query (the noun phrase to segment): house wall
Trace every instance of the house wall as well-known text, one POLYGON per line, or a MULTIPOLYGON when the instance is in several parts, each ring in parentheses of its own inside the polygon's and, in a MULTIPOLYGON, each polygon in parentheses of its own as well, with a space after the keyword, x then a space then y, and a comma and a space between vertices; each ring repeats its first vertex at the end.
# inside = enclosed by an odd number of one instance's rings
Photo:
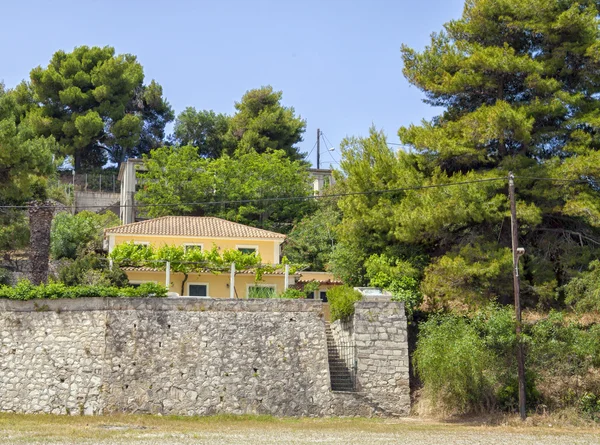
POLYGON ((176 415, 243 414, 268 414, 280 416, 407 415, 409 407, 407 382, 396 379, 398 362, 394 358, 405 346, 387 338, 384 344, 370 346, 369 332, 374 332, 373 342, 380 342, 393 325, 399 332, 404 326, 400 321, 401 302, 383 306, 381 317, 377 305, 368 307, 368 317, 359 316, 362 331, 356 334, 362 393, 335 393, 330 390, 325 324, 321 312, 321 303, 298 300, 233 300, 170 298, 84 298, 71 300, 0 301, 0 412, 68 414, 147 413, 176 415))
MULTIPOLYGON (((199 274, 193 273, 189 274, 182 294, 182 283, 185 277, 182 273, 171 273, 170 282, 171 280, 170 292, 175 292, 181 295, 188 295, 188 284, 208 284, 208 295, 213 298, 230 298, 230 292, 229 288, 230 280, 230 273, 215 274, 209 273, 199 274)), ((247 287, 250 285, 274 285, 276 293, 280 293, 284 291, 285 278, 283 275, 263 275, 262 281, 256 283, 254 274, 236 274, 235 279, 235 286, 237 298, 247 298, 247 287)), ((155 282, 159 284, 165 284, 166 280, 166 273, 163 271, 158 272, 144 271, 126 271, 129 281, 134 283, 155 282)), ((289 281, 292 282, 292 276, 289 281)))
POLYGON ((251 247, 256 247, 264 264, 280 264, 280 245, 283 240, 262 240, 238 238, 212 238, 190 237, 168 236, 149 236, 129 234, 110 235, 111 239, 111 248, 122 243, 133 241, 139 243, 147 242, 157 247, 168 245, 202 244, 204 250, 211 250, 214 244, 221 250, 236 250, 238 246, 251 247))

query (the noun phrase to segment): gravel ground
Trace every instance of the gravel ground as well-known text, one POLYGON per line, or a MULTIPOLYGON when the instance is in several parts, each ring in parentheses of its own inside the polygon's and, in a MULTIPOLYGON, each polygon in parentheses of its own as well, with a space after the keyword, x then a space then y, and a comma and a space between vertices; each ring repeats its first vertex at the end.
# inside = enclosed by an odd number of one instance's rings
POLYGON ((10 417, 2 416, 0 420, 0 445, 44 444, 145 445, 179 445, 196 444, 229 445, 276 444, 395 445, 413 444, 422 445, 487 445, 508 444, 513 445, 538 444, 575 445, 600 444, 600 429, 577 429, 526 427, 479 427, 407 420, 387 421, 382 422, 362 419, 328 419, 272 420, 265 421, 245 420, 176 420, 163 419, 158 422, 150 416, 145 418, 123 419, 110 423, 102 423, 102 419, 87 420, 83 418, 70 419, 65 417, 45 418, 41 422, 32 421, 32 417, 17 417, 12 423, 10 417))

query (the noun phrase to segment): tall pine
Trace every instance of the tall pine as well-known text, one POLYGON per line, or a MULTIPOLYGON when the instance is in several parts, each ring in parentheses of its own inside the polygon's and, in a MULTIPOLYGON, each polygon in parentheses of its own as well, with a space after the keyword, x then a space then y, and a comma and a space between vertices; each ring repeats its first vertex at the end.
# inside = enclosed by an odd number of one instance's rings
MULTIPOLYGON (((372 131, 371 138, 347 141, 342 165, 347 191, 440 184, 502 177, 512 170, 517 177, 518 215, 521 223, 520 242, 528 251, 522 262, 523 293, 527 304, 551 305, 561 301, 562 287, 600 253, 600 201, 598 193, 600 174, 600 75, 599 2, 584 0, 577 2, 561 0, 467 0, 462 17, 446 24, 443 31, 432 35, 430 44, 422 52, 403 46, 404 76, 425 93, 425 102, 444 110, 432 120, 399 129, 399 137, 411 152, 397 154, 391 164, 383 136, 372 131), (534 178, 574 179, 581 183, 539 180, 534 178), (364 179, 370 175, 379 175, 377 181, 364 179)), ((510 224, 505 180, 371 197, 355 196, 341 201, 344 218, 342 244, 362 251, 363 259, 375 254, 394 253, 402 259, 429 257, 429 265, 423 269, 422 290, 432 302, 444 305, 457 302, 470 304, 493 299, 510 302, 511 294, 510 224), (371 232, 378 245, 361 242, 360 232, 371 232)))

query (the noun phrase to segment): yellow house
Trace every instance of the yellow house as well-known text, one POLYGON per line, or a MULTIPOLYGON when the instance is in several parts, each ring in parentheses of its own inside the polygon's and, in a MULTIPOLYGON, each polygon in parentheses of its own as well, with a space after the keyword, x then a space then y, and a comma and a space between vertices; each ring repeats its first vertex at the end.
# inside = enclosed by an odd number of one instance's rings
MULTIPOLYGON (((285 235, 213 217, 167 216, 105 229, 105 241, 108 245, 109 254, 118 244, 131 242, 159 247, 166 245, 173 245, 205 250, 212 249, 215 245, 220 251, 236 249, 246 253, 255 252, 261 257, 262 263, 276 265, 281 263, 281 246, 285 239, 285 235)), ((281 270, 263 274, 261 281, 256 281, 254 271, 237 271, 233 280, 229 273, 215 274, 209 271, 188 274, 187 281, 183 273, 169 273, 148 267, 140 268, 124 268, 131 284, 140 284, 145 282, 168 283, 169 291, 182 295, 221 298, 244 298, 262 288, 267 288, 278 294, 285 290, 286 284, 291 287, 298 283, 315 280, 321 283, 316 298, 334 282, 330 273, 306 272, 288 276, 281 270)))

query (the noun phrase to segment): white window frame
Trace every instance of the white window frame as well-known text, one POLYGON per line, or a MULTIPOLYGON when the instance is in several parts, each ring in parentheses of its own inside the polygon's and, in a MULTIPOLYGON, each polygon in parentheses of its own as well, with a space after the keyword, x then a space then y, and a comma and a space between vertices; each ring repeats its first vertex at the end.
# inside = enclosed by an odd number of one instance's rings
POLYGON ((139 245, 148 246, 148 247, 150 246, 150 242, 146 241, 135 241, 134 239, 133 244, 135 245, 139 245))
POLYGON ((262 284, 254 283, 250 283, 246 285, 246 298, 249 298, 249 289, 252 287, 261 287, 272 288, 274 291, 276 295, 277 293, 277 285, 275 284, 262 284))
POLYGON ((186 283, 186 291, 187 291, 185 296, 191 296, 190 293, 190 285, 202 285, 206 286, 206 294, 208 294, 204 297, 198 296, 194 296, 197 298, 210 298, 210 290, 209 283, 205 282, 190 282, 186 283))
POLYGON ((188 250, 188 247, 200 247, 200 251, 204 251, 204 245, 201 243, 183 243, 184 251, 186 254, 188 250))
POLYGON ((244 245, 236 245, 236 250, 245 249, 253 249, 255 250, 255 254, 258 255, 259 253, 259 249, 258 245, 246 245, 242 244, 244 245))

